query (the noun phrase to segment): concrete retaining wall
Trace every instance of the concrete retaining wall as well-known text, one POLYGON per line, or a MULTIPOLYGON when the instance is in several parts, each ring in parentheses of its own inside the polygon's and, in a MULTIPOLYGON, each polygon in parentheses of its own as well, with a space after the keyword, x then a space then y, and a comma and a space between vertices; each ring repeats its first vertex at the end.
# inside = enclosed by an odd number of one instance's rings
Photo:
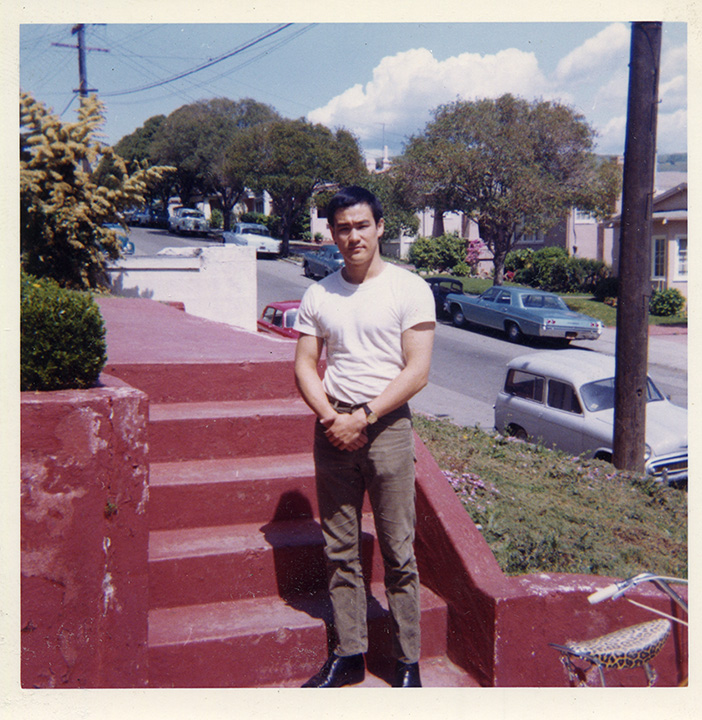
POLYGON ((93 688, 142 687, 147 686, 148 534, 146 509, 148 498, 147 397, 141 392, 103 374, 101 387, 88 390, 21 394, 21 680, 23 688, 93 688))
POLYGON ((222 247, 182 248, 169 248, 157 256, 131 256, 123 258, 108 269, 112 291, 116 296, 147 298, 167 302, 183 302, 186 313, 256 332, 257 306, 256 254, 254 247, 227 245, 222 247))

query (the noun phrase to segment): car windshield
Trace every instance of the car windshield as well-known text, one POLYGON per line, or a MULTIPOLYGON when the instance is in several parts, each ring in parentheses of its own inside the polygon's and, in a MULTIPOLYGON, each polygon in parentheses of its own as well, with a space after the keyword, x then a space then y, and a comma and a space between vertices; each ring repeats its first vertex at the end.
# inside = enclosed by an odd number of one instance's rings
MULTIPOLYGON (((593 412, 613 409, 614 405, 614 377, 585 384, 580 389, 580 393, 583 401, 588 411, 593 412)), ((663 396, 650 378, 647 379, 647 402, 653 402, 663 400, 663 396)))
POLYGON ((200 218, 204 217, 204 214, 202 212, 195 210, 185 210, 182 214, 183 217, 187 217, 200 218))
POLYGON ((292 328, 295 322, 298 313, 297 309, 288 310, 285 314, 284 324, 286 328, 292 328))
POLYGON ((260 225, 246 225, 241 227, 241 232, 246 234, 250 234, 264 236, 269 237, 270 235, 269 229, 267 227, 260 225))
POLYGON ((526 308, 540 308, 566 310, 568 309, 563 300, 559 296, 554 296, 535 294, 522 295, 522 305, 526 308))

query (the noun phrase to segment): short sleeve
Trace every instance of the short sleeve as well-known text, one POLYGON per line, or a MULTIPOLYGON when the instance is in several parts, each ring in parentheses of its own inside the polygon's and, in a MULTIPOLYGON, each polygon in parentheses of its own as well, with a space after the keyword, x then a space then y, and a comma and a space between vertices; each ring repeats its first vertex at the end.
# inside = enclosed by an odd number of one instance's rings
POLYGON ((304 334, 311 335, 317 337, 322 337, 323 333, 316 319, 314 289, 319 286, 313 285, 308 288, 303 295, 294 324, 294 329, 304 334))
POLYGON ((428 283, 418 276, 408 272, 409 276, 402 292, 404 302, 401 326, 403 332, 408 329, 422 323, 430 322, 434 323, 436 319, 435 304, 434 296, 428 283))

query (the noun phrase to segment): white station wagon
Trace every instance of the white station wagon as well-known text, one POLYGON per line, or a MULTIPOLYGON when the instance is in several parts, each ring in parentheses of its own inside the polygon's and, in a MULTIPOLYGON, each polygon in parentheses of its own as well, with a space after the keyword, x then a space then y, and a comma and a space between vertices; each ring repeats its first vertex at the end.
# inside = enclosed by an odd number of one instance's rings
MULTIPOLYGON (((559 351, 548 351, 519 356, 508 363, 504 386, 497 396, 495 407, 495 428, 499 433, 542 442, 570 453, 612 461, 613 450, 615 358, 591 351, 571 349, 559 351)), ((680 482, 688 478, 687 410, 671 403, 648 377, 647 388, 645 469, 648 474, 668 482, 680 482)))

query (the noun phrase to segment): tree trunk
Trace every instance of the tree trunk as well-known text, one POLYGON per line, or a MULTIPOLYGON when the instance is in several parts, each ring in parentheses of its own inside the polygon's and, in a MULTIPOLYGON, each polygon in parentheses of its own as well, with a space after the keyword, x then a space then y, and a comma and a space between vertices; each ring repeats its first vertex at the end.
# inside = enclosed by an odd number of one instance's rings
POLYGON ((432 237, 441 237, 445 233, 444 220, 444 210, 437 206, 433 209, 434 211, 433 220, 432 237))

